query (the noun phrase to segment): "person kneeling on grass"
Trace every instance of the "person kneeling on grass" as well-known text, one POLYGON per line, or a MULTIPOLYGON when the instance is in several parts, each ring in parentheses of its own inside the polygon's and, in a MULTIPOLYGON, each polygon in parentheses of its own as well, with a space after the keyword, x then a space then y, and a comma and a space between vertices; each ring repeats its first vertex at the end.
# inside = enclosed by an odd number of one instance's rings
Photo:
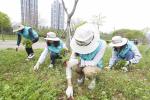
MULTIPOLYGON (((71 80, 72 74, 72 67, 76 65, 77 65, 77 72, 79 75, 78 79, 77 80, 78 84, 82 84, 84 81, 85 77, 87 77, 87 75, 93 74, 98 72, 102 69, 103 65, 102 60, 105 50, 106 46, 106 42, 105 41, 100 39, 99 37, 99 33, 97 29, 91 24, 86 23, 78 28, 77 29, 72 39, 70 44, 72 51, 72 53, 69 60, 68 62, 67 60, 66 73, 68 85, 68 87, 66 91, 66 94, 68 98, 73 97, 73 88, 71 80), (79 59, 76 58, 79 57, 79 59)), ((95 80, 96 78, 94 77, 88 86, 89 89, 94 89, 95 87, 95 80)))
POLYGON ((113 47, 112 50, 112 56, 109 62, 109 66, 104 68, 108 70, 111 69, 112 69, 113 65, 117 63, 117 62, 121 60, 125 60, 126 62, 124 66, 129 66, 131 64, 135 64, 139 62, 142 57, 138 49, 134 43, 130 42, 127 38, 123 38, 120 36, 116 36, 112 37, 112 42, 110 44, 111 47, 113 47))
POLYGON ((41 63, 42 64, 43 63, 49 51, 50 55, 50 60, 51 62, 49 66, 47 67, 52 68, 54 66, 55 62, 56 59, 59 58, 60 58, 60 53, 63 48, 66 49, 67 49, 65 45, 62 41, 63 40, 60 40, 57 36, 56 38, 56 33, 52 32, 48 32, 47 35, 46 39, 45 37, 46 42, 46 46, 44 50, 41 54, 41 55, 36 64, 34 67, 34 70, 38 70, 41 63))
POLYGON ((16 25, 18 26, 14 27, 13 32, 17 32, 18 37, 17 40, 17 44, 16 51, 18 51, 20 44, 21 40, 21 36, 23 36, 25 38, 24 43, 26 51, 28 55, 28 56, 26 60, 32 59, 34 56, 34 52, 32 48, 32 44, 38 41, 39 40, 39 36, 38 36, 37 32, 36 32, 30 27, 22 25, 16 25))

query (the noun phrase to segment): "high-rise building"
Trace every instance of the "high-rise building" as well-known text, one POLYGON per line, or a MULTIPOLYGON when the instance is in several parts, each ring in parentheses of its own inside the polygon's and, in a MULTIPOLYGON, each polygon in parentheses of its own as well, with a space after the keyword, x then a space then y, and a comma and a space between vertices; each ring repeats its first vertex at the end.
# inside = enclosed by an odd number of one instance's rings
POLYGON ((51 6, 51 27, 54 29, 64 29, 64 12, 63 5, 58 1, 60 0, 54 0, 54 1, 51 6))
POLYGON ((21 19, 23 24, 32 26, 33 27, 38 27, 38 0, 21 0, 21 19))

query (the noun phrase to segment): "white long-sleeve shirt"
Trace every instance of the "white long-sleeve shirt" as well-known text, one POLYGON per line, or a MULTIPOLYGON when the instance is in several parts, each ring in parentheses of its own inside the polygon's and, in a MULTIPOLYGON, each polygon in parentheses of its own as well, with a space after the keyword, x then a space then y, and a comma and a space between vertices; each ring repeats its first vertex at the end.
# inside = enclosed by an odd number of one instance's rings
MULTIPOLYGON (((40 56, 37 62, 39 62, 41 64, 45 61, 46 55, 47 57, 48 51, 50 53, 48 49, 48 46, 46 46, 40 56)), ((67 49, 66 45, 63 43, 63 48, 67 49)))
POLYGON ((41 65, 44 61, 46 57, 49 50, 48 51, 48 47, 45 47, 43 52, 41 54, 38 60, 38 61, 41 65))
MULTIPOLYGON (((80 60, 80 65, 81 67, 86 66, 94 66, 98 64, 98 63, 102 58, 104 54, 106 47, 106 42, 103 40, 101 40, 102 44, 101 42, 101 47, 97 54, 95 56, 91 61, 87 61, 82 59, 80 60)), ((72 53, 69 60, 67 65, 66 72, 67 79, 71 78, 72 76, 71 77, 72 73, 72 67, 78 64, 79 64, 79 60, 76 58, 76 54, 77 53, 73 52, 72 53)))
MULTIPOLYGON (((131 48, 131 50, 134 54, 134 58, 129 61, 134 64, 135 64, 139 62, 142 57, 142 56, 139 51, 137 47, 134 45, 132 45, 131 48)), ((112 51, 112 57, 110 58, 109 65, 111 68, 120 58, 117 57, 117 52, 114 51, 114 48, 112 51)))

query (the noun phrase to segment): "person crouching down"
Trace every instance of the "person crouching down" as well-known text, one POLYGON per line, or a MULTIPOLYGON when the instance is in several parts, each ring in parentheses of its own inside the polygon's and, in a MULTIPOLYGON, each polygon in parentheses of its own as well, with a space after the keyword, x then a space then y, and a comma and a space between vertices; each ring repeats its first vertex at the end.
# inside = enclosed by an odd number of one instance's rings
MULTIPOLYGON (((72 67, 76 65, 77 65, 77 72, 79 75, 78 79, 77 80, 78 83, 81 84, 84 82, 85 77, 86 77, 91 74, 97 73, 98 71, 99 73, 103 66, 102 60, 105 50, 106 46, 106 42, 105 41, 100 39, 98 30, 91 24, 88 24, 88 23, 81 26, 76 30, 74 35, 72 39, 70 44, 72 51, 72 53, 70 57, 69 61, 67 61, 66 73, 68 85, 68 87, 66 91, 66 96, 67 94, 68 98, 73 97, 73 88, 71 80, 72 76, 72 67), (79 57, 79 59, 76 58, 79 57)), ((89 89, 94 89, 95 85, 95 77, 94 77, 88 86, 89 89)))
POLYGON ((56 59, 60 57, 60 53, 63 48, 67 49, 65 45, 62 41, 63 40, 60 40, 57 36, 56 38, 56 33, 52 32, 48 32, 47 35, 46 39, 45 37, 46 42, 46 46, 44 50, 41 54, 41 55, 38 60, 35 66, 34 65, 34 70, 38 70, 41 63, 42 64, 43 63, 49 51, 50 55, 50 65, 47 67, 52 68, 54 66, 55 62, 56 59))
POLYGON ((17 32, 17 36, 18 36, 17 40, 17 44, 16 51, 18 51, 21 41, 21 36, 23 36, 25 38, 24 43, 26 51, 28 55, 27 59, 26 60, 32 59, 34 56, 34 52, 32 48, 32 44, 37 42, 39 39, 38 33, 35 31, 30 27, 22 25, 17 25, 15 29, 14 28, 13 32, 17 32))
POLYGON ((112 37, 112 43, 111 41, 110 45, 112 48, 112 57, 110 59, 108 68, 107 66, 106 69, 112 69, 113 65, 115 64, 120 60, 125 60, 126 62, 124 66, 127 66, 131 64, 137 64, 140 60, 142 57, 138 49, 134 43, 130 42, 127 38, 123 38, 120 36, 116 36, 112 37))

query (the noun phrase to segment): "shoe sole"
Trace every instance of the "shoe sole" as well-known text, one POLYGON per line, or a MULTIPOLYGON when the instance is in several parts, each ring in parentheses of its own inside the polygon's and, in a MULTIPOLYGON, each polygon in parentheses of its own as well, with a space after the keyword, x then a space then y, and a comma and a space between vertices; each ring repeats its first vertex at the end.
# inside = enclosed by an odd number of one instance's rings
POLYGON ((35 56, 34 55, 30 57, 27 58, 31 59, 35 56))

